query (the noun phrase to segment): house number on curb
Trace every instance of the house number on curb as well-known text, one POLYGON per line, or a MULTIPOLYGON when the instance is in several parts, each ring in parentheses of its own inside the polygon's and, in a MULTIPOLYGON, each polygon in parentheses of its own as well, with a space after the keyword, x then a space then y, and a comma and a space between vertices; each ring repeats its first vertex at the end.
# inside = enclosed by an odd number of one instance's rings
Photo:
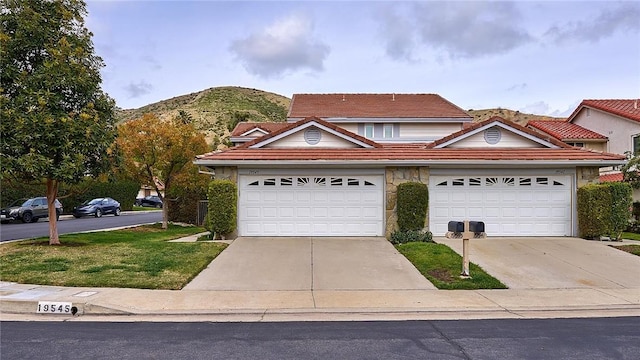
POLYGON ((73 307, 71 302, 61 302, 43 301, 39 301, 38 304, 36 313, 47 314, 64 314, 73 315, 73 307))

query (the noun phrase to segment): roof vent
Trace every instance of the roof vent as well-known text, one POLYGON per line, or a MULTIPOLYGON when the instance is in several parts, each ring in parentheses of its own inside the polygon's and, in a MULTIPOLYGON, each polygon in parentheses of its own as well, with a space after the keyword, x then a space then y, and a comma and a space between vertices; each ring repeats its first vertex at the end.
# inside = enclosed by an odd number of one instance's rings
POLYGON ((494 145, 500 142, 501 138, 501 133, 500 129, 496 127, 493 127, 486 130, 485 130, 484 134, 484 138, 487 143, 491 145, 494 145))
POLYGON ((304 133, 304 138, 306 143, 310 145, 315 145, 319 143, 321 138, 321 133, 319 129, 314 127, 309 127, 304 133))

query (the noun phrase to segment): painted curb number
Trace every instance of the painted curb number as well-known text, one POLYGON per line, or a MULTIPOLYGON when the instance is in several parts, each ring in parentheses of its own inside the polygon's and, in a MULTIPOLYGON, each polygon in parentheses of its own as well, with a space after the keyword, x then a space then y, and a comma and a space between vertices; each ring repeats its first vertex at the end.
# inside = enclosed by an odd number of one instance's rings
POLYGON ((59 302, 43 301, 39 301, 38 304, 36 313, 49 314, 67 314, 72 315, 72 302, 59 302))

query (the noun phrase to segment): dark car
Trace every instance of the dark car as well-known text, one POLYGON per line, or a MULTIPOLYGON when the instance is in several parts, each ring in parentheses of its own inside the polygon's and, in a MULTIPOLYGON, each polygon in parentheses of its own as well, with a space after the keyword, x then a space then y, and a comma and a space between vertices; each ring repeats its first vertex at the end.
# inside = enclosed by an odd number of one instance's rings
MULTIPOLYGON (((49 215, 48 210, 47 197, 36 197, 34 198, 17 200, 9 206, 0 210, 0 220, 4 222, 12 220, 22 220, 22 222, 27 223, 35 222, 42 218, 48 218, 49 215)), ((62 205, 56 198, 55 202, 56 212, 56 219, 58 219, 63 210, 62 205)))
POLYGON ((153 195, 150 195, 143 198, 137 198, 134 205, 143 206, 161 208, 162 208, 163 204, 161 199, 157 196, 153 195))
POLYGON ((79 218, 83 216, 88 216, 92 215, 99 218, 104 214, 113 214, 118 217, 121 213, 121 208, 119 202, 111 198, 107 197, 108 198, 97 198, 90 200, 85 201, 85 202, 78 206, 74 207, 73 212, 74 217, 79 218))

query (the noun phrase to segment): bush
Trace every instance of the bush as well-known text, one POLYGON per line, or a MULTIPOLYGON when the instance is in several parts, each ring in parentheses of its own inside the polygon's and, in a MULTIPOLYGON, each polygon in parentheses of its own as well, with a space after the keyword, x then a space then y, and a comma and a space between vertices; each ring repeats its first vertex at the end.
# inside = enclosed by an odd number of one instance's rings
POLYGON ((198 213, 199 201, 207 199, 207 191, 208 175, 198 174, 196 169, 196 173, 189 177, 184 179, 175 179, 180 181, 175 182, 165 196, 170 205, 167 210, 169 221, 186 223, 191 224, 198 225, 198 213))
POLYGON ((398 230, 400 231, 394 231, 391 235, 390 243, 395 244, 402 244, 410 242, 432 242, 432 233, 429 231, 424 232, 420 230, 408 230, 404 231, 398 230))
POLYGON ((596 238, 604 235, 608 236, 612 239, 618 239, 627 226, 631 215, 630 210, 632 202, 631 197, 632 191, 630 185, 623 183, 605 183, 589 185, 579 188, 577 194, 578 220, 579 236, 586 238, 596 238))
POLYGON ((208 199, 207 230, 212 231, 214 240, 218 235, 224 239, 225 235, 235 231, 237 222, 237 187, 235 183, 228 180, 214 180, 210 182, 208 193, 208 199))
POLYGON ((426 184, 415 182, 406 182, 397 186, 397 212, 399 231, 420 230, 424 228, 425 224, 428 206, 428 189, 426 184))

